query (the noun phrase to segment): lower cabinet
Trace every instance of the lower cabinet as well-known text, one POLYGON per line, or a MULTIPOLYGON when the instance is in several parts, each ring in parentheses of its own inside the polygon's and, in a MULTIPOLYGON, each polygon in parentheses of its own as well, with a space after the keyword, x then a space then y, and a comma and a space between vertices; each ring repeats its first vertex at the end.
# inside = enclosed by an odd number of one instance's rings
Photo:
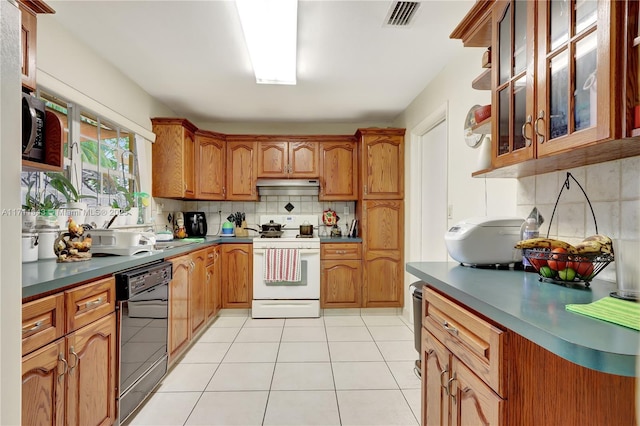
POLYGON ((361 255, 361 243, 322 243, 321 248, 321 287, 320 302, 321 308, 361 308, 361 284, 362 280, 361 255))
MULTIPOLYGON (((65 300, 64 311, 68 324, 76 324, 76 328, 66 329, 64 335, 26 354, 23 348, 32 349, 23 343, 22 374, 22 424, 57 425, 110 425, 116 421, 117 349, 115 302, 115 281, 110 277, 52 296, 56 300, 63 295, 65 300)), ((54 320, 50 313, 60 313, 62 306, 52 310, 48 303, 41 303, 50 297, 23 304, 23 340, 38 338, 38 332, 48 333, 58 320, 54 320), (38 308, 45 309, 38 312, 38 308)))
POLYGON ((191 254, 192 268, 190 279, 190 291, 189 295, 190 305, 190 330, 191 336, 195 336, 204 326, 207 318, 206 305, 206 261, 207 249, 202 249, 191 254))
POLYGON ((171 364, 188 345, 190 337, 189 308, 189 282, 192 269, 191 255, 185 255, 170 260, 173 265, 173 274, 171 282, 169 284, 169 313, 168 336, 168 349, 169 363, 171 364))
POLYGON ((423 308, 421 360, 422 386, 422 425, 619 425, 636 424, 635 411, 635 377, 623 377, 586 368, 566 360, 501 325, 494 324, 476 315, 458 302, 427 287, 423 293, 423 308))
POLYGON ((222 275, 220 255, 220 246, 211 247, 207 252, 207 263, 205 277, 205 308, 207 320, 216 316, 220 310, 222 305, 221 278, 222 275))
POLYGON ((244 244, 221 244, 222 270, 222 308, 251 308, 253 284, 253 272, 252 268, 253 262, 253 253, 252 244, 244 244))

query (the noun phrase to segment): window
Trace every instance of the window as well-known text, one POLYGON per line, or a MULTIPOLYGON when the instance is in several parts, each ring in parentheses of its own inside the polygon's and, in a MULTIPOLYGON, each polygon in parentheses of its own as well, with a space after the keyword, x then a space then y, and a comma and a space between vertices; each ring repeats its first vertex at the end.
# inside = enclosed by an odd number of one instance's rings
MULTIPOLYGON (((137 197, 140 192, 139 183, 139 167, 137 159, 134 133, 76 104, 68 102, 56 96, 39 90, 39 97, 44 100, 47 110, 56 114, 62 121, 65 133, 64 154, 64 174, 73 184, 82 198, 90 207, 103 206, 126 210, 137 205, 137 197)), ((23 199, 26 208, 31 208, 32 204, 43 203, 45 199, 49 201, 45 207, 56 207, 67 200, 62 194, 49 185, 52 174, 48 172, 22 172, 23 199)))

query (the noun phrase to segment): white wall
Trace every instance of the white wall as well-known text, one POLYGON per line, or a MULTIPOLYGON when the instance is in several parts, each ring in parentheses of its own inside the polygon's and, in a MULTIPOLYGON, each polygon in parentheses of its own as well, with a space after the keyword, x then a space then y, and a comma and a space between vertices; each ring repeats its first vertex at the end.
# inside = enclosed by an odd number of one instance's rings
MULTIPOLYGON (((471 216, 515 215, 516 211, 516 179, 494 179, 472 178, 471 174, 478 169, 477 165, 480 150, 469 148, 464 141, 464 123, 468 110, 475 104, 483 105, 491 103, 490 91, 478 91, 471 88, 471 82, 482 72, 481 59, 484 49, 465 48, 437 75, 394 122, 395 126, 407 128, 405 173, 406 193, 410 194, 413 185, 420 185, 414 180, 420 175, 411 171, 412 146, 417 142, 416 127, 424 120, 446 104, 448 129, 448 181, 441 184, 448 185, 447 198, 452 209, 449 226, 471 216)), ((405 291, 405 314, 409 315, 408 310, 411 305, 411 295, 405 291)), ((406 209, 405 223, 412 223, 411 209, 406 209)), ((416 278, 405 273, 405 287, 416 278)), ((409 250, 408 239, 405 239, 405 253, 409 250)))
POLYGON ((21 388, 21 338, 20 334, 21 322, 21 259, 19 247, 21 223, 19 214, 14 214, 21 208, 19 187, 21 150, 19 141, 21 137, 20 74, 20 22, 18 9, 12 2, 0 1, 0 8, 0 105, 0 139, 2 143, 2 155, 0 159, 0 209, 3 213, 0 217, 0 389, 0 425, 16 425, 20 423, 21 388))

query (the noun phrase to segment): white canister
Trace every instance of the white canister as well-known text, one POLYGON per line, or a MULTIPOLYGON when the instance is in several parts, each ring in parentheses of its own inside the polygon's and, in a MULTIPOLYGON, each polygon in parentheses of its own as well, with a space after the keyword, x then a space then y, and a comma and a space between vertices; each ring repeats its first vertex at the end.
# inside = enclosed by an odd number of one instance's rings
POLYGON ((38 260, 38 249, 39 241, 37 233, 28 232, 26 233, 22 233, 22 262, 32 262, 38 260))
POLYGON ((38 260, 49 259, 55 259, 56 257, 54 250, 54 243, 59 234, 59 230, 38 230, 38 237, 39 240, 38 245, 38 260))

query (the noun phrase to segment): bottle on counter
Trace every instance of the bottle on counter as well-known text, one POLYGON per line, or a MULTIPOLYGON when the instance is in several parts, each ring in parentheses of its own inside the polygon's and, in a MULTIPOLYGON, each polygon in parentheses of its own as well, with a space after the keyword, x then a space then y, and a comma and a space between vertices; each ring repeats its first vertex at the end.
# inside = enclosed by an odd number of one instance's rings
MULTIPOLYGON (((539 227, 537 219, 533 217, 528 217, 521 227, 521 240, 535 238, 539 237, 539 227)), ((523 262, 524 270, 531 272, 536 272, 535 268, 534 268, 523 254, 523 262)))

